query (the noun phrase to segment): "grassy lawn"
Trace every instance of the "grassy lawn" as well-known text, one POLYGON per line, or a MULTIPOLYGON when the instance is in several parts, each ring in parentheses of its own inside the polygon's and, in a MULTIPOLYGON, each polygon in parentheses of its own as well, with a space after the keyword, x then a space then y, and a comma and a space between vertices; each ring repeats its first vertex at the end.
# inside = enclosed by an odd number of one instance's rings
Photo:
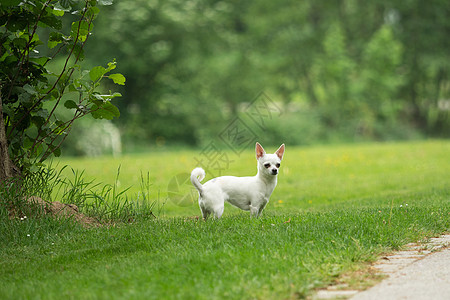
MULTIPOLYGON (((421 203, 423 199, 411 196, 434 191, 448 191, 450 180, 447 176, 450 172, 450 143, 445 141, 403 143, 313 147, 307 148, 287 146, 276 188, 265 211, 293 213, 306 210, 328 208, 332 206, 347 207, 390 205, 392 198, 397 206, 406 200, 421 203)), ((185 151, 163 152, 133 155, 127 155, 117 158, 110 157, 74 159, 62 159, 57 162, 59 166, 67 165, 77 170, 85 170, 85 178, 111 184, 115 182, 119 167, 120 171, 118 180, 120 189, 131 187, 127 194, 133 195, 139 192, 141 174, 145 177, 149 174, 151 184, 150 189, 152 199, 159 199, 159 206, 164 208, 162 213, 167 216, 188 216, 199 215, 196 190, 192 186, 188 178, 190 171, 198 165, 197 160, 201 158, 201 150, 185 151), (193 197, 186 197, 180 204, 179 197, 168 197, 169 183, 176 176, 184 177, 185 184, 180 182, 180 193, 189 194, 193 191, 193 197)), ((250 149, 239 156, 230 151, 226 153, 230 161, 229 166, 222 171, 222 175, 249 176, 256 174, 256 163, 254 150, 250 149)), ((225 216, 237 214, 241 211, 231 206, 225 206, 225 216)), ((275 151, 279 145, 272 147, 265 145, 267 152, 275 151)), ((205 182, 214 177, 207 171, 205 182)), ((66 168, 66 174, 70 177, 71 171, 66 168)), ((217 171, 211 167, 212 172, 217 171)))
MULTIPOLYGON (((69 222, 63 223, 47 219, 3 221, 0 227, 0 299, 7 299, 92 299, 274 299, 305 298, 317 288, 325 286, 344 274, 350 274, 364 268, 382 252, 398 249, 405 244, 450 230, 450 142, 444 141, 398 143, 302 148, 287 147, 277 186, 261 218, 251 220, 247 214, 227 204, 223 219, 204 222, 192 217, 200 215, 194 197, 178 197, 191 192, 191 187, 182 180, 195 166, 201 151, 177 151, 123 156, 119 158, 79 159, 61 159, 59 166, 67 164, 76 169, 85 169, 85 177, 108 183, 114 183, 120 164, 119 188, 131 187, 127 192, 131 200, 138 193, 141 173, 150 175, 150 198, 159 201, 157 207, 163 207, 158 218, 114 226, 84 229, 69 222), (176 175, 180 183, 176 196, 167 192, 174 189, 168 184, 176 175)), ((230 161, 223 174, 246 176, 256 174, 256 165, 253 152, 249 150, 239 155, 226 151, 230 161)), ((274 151, 276 147, 265 145, 267 151, 274 151)), ((347 275, 349 281, 358 279, 347 275)))

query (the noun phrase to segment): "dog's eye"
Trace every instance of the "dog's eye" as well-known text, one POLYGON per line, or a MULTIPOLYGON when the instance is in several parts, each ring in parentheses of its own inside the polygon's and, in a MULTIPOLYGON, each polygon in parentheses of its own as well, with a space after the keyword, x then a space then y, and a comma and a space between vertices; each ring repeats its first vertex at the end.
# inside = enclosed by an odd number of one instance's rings
POLYGON ((278 168, 280 168, 280 163, 277 163, 276 166, 278 168))
POLYGON ((268 163, 264 164, 265 169, 266 168, 269 168, 270 167, 270 163, 268 163))

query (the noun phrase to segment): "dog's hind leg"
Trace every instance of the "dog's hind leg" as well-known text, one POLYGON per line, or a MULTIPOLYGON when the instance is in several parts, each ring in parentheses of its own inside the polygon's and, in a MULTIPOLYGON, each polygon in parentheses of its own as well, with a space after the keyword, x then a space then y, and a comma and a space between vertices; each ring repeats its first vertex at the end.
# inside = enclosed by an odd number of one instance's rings
POLYGON ((207 220, 210 214, 208 211, 202 211, 202 215, 204 220, 207 220))
POLYGON ((211 212, 207 210, 207 208, 202 205, 200 205, 200 207, 202 214, 203 219, 206 220, 209 216, 211 212))

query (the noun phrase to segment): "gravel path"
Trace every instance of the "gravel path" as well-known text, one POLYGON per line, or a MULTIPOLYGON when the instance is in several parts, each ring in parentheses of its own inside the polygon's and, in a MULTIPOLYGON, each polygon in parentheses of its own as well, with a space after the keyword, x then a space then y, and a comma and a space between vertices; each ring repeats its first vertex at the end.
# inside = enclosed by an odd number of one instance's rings
POLYGON ((405 246, 405 250, 396 252, 390 255, 380 258, 372 267, 382 274, 390 276, 373 287, 365 291, 351 290, 339 290, 331 286, 318 292, 313 299, 341 299, 364 300, 450 300, 450 234, 446 234, 436 238, 432 238, 425 244, 409 244, 405 246))
POLYGON ((416 261, 405 267, 377 285, 363 292, 357 294, 350 299, 355 300, 369 300, 373 299, 396 300, 404 299, 411 300, 421 300, 425 299, 442 300, 450 300, 450 249, 447 249, 429 255, 422 259, 416 261))

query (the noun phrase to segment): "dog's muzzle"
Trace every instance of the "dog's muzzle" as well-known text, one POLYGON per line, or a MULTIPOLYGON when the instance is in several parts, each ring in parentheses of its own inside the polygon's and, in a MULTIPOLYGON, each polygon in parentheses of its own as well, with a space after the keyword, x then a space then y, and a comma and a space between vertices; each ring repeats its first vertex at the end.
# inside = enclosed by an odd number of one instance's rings
POLYGON ((272 175, 277 175, 278 171, 277 169, 272 169, 272 175))

